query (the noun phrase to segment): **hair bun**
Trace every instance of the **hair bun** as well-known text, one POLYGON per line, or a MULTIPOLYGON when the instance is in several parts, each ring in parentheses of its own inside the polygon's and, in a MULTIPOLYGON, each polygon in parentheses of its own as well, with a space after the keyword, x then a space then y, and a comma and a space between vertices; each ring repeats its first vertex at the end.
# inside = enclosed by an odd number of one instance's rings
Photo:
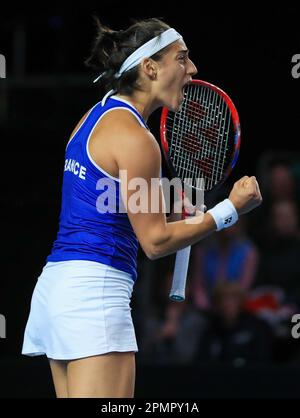
POLYGON ((121 30, 117 31, 112 31, 110 34, 111 38, 114 42, 118 42, 123 38, 124 30, 121 30))

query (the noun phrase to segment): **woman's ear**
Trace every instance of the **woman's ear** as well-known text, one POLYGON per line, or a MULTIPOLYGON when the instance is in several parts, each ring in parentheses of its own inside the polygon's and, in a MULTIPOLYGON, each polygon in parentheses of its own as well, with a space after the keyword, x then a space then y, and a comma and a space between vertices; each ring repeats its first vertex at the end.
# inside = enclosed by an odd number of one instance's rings
POLYGON ((157 76, 157 70, 158 70, 156 62, 150 58, 145 58, 141 63, 141 67, 143 72, 152 80, 155 80, 157 76))

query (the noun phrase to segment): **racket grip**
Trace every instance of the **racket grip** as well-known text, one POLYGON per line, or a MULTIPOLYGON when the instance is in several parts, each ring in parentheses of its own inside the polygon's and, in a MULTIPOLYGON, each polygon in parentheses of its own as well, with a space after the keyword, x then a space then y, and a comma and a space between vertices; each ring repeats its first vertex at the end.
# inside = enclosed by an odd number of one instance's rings
POLYGON ((188 268, 191 248, 191 246, 182 249, 177 252, 176 258, 173 278, 171 290, 169 296, 171 300, 180 302, 185 300, 185 291, 187 275, 188 268))

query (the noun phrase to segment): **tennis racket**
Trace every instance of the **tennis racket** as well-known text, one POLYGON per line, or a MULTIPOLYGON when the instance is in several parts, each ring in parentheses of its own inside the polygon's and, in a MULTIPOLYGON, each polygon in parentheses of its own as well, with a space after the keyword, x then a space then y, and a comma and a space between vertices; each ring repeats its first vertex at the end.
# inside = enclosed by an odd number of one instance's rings
MULTIPOLYGON (((197 191, 200 187, 207 192, 220 185, 228 178, 237 161, 240 145, 240 125, 238 113, 234 104, 228 95, 219 88, 212 84, 201 80, 194 80, 185 87, 183 102, 179 111, 175 112, 170 111, 166 108, 162 109, 160 125, 160 133, 162 149, 168 166, 173 176, 180 179, 185 185, 188 178, 188 186, 197 191)), ((183 301, 185 297, 185 289, 191 246, 177 251, 171 291, 169 297, 175 301, 183 301)))

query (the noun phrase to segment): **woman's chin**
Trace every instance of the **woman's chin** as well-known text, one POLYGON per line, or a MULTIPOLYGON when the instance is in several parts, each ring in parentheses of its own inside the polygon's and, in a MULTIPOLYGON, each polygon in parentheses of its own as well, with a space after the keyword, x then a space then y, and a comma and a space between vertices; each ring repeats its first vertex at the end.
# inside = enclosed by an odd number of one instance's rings
POLYGON ((168 108, 174 112, 178 112, 180 110, 184 99, 183 97, 184 96, 180 97, 180 99, 173 103, 172 104, 172 105, 168 108))
POLYGON ((168 108, 170 111, 175 112, 179 111, 184 100, 184 98, 183 94, 179 94, 176 98, 174 96, 174 100, 170 101, 169 103, 165 103, 165 105, 164 106, 168 108))

